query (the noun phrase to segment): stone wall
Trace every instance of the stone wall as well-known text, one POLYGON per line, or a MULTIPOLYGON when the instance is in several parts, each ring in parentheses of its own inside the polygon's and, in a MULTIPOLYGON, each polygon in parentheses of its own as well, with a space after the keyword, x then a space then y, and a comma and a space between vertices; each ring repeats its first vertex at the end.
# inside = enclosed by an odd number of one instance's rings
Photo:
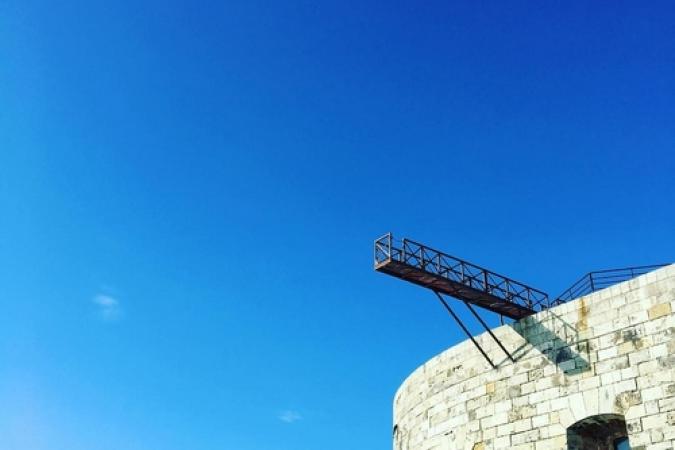
POLYGON ((515 359, 514 364, 486 333, 476 338, 499 368, 492 369, 471 342, 467 340, 432 358, 408 377, 396 393, 394 405, 394 450, 473 450, 496 449, 529 450, 568 449, 567 429, 590 416, 624 417, 632 450, 675 450, 675 264, 658 270, 493 330, 515 359))

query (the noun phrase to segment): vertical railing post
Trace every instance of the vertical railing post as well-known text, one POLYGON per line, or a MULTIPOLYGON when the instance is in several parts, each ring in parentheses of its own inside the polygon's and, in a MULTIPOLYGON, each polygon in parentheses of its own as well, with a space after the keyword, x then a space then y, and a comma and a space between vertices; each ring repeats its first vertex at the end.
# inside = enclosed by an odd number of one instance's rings
POLYGON ((388 249, 388 253, 387 257, 389 261, 391 261, 393 253, 392 250, 392 234, 393 233, 389 232, 387 237, 388 249))
POLYGON ((374 260, 374 265, 377 265, 378 259, 377 260, 378 247, 378 243, 379 239, 376 239, 374 242, 373 254, 374 260))

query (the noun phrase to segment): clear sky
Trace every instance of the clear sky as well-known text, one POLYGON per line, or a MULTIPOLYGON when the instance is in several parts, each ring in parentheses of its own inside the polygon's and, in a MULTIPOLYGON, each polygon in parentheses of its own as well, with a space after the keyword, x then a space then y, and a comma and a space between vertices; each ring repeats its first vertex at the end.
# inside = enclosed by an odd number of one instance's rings
POLYGON ((236 2, 118 1, 44 2, 0 0, 0 448, 4 450, 330 450, 391 448, 391 402, 397 386, 419 364, 464 337, 427 291, 372 271, 372 239, 388 231, 424 242, 556 294, 588 270, 673 261, 675 254, 675 7, 672 2, 309 2, 236 2))

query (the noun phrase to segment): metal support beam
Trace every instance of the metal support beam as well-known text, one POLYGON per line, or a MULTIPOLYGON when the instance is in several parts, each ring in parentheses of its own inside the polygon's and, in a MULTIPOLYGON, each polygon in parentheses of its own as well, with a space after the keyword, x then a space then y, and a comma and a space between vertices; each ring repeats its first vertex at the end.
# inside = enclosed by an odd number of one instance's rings
POLYGON ((477 342, 468 330, 438 291, 434 291, 441 303, 448 312, 454 319, 474 344, 490 365, 493 369, 497 367, 494 364, 482 348, 477 342))
POLYGON ((503 345, 500 340, 496 337, 492 331, 483 320, 479 315, 468 302, 464 301, 465 304, 472 313, 494 340, 512 362, 516 362, 512 356, 509 352, 503 345))

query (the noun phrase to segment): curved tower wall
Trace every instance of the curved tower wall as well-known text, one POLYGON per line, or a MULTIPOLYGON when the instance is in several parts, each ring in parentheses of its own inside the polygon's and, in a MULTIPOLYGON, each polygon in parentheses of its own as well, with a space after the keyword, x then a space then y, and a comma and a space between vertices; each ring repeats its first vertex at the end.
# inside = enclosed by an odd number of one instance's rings
POLYGON ((516 359, 513 364, 486 332, 476 338, 499 368, 492 369, 469 340, 452 347, 428 361, 409 376, 396 393, 394 404, 394 450, 474 450, 497 449, 530 450, 568 450, 567 428, 592 416, 624 418, 630 443, 634 450, 675 450, 675 264, 537 314, 510 325, 502 326, 492 330, 516 359))

